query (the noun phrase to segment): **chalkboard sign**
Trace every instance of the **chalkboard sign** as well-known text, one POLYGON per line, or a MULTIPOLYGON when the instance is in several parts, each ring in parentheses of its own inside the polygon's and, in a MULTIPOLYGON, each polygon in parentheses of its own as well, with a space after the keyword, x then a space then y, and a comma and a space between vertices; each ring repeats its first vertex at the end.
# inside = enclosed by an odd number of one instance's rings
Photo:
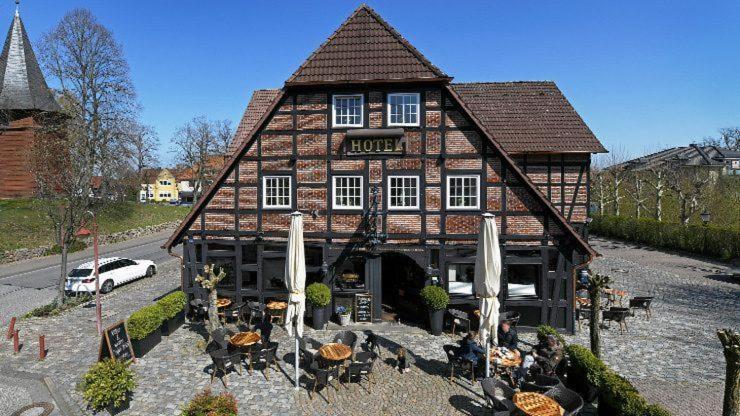
POLYGON ((372 294, 355 294, 355 304, 354 308, 355 314, 355 322, 372 322, 372 294))
POLYGON ((105 329, 101 341, 99 351, 99 361, 109 357, 122 361, 134 360, 135 358, 128 333, 124 321, 121 321, 105 329))

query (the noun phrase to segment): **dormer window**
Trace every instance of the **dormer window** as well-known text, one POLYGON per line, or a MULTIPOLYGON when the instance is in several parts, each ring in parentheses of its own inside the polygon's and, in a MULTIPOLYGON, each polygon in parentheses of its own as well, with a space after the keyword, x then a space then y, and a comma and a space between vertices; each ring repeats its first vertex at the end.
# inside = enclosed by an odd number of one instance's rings
POLYGON ((396 93, 388 95, 388 126, 419 126, 419 109, 420 95, 417 93, 396 93))
POLYGON ((363 127, 363 106, 364 102, 363 95, 359 94, 355 95, 333 95, 333 127, 363 127))

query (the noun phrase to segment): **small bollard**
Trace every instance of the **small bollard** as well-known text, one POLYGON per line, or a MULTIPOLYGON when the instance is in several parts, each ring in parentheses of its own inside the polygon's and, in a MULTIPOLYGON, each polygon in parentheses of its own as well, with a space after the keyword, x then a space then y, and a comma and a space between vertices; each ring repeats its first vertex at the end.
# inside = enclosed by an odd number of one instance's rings
POLYGON ((46 356, 45 340, 45 336, 40 334, 39 339, 39 360, 44 360, 46 356))
POLYGON ((10 340, 13 336, 15 323, 16 323, 16 317, 12 317, 10 323, 7 334, 6 338, 10 340))
POLYGON ((14 353, 18 353, 20 349, 19 338, 19 330, 15 330, 13 334, 13 341, 14 353))

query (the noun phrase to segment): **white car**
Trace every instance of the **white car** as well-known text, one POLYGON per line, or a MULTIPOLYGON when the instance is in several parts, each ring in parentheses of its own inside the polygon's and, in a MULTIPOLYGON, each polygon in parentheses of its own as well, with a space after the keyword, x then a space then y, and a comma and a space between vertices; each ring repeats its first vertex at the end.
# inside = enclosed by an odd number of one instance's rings
MULTIPOLYGON (((109 293, 115 287, 142 277, 150 277, 156 273, 156 265, 151 260, 133 260, 125 258, 113 257, 111 258, 101 258, 98 265, 101 293, 109 293)), ((94 265, 94 261, 89 261, 78 266, 68 273, 65 288, 66 292, 74 292, 95 293, 95 276, 93 272, 94 265)))

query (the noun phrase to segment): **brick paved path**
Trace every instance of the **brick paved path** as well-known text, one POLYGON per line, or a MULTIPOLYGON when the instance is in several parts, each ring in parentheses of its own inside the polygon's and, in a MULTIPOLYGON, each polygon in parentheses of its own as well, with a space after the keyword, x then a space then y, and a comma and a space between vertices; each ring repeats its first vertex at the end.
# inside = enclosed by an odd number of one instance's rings
MULTIPOLYGON (((738 285, 713 276, 723 267, 709 263, 602 241, 595 241, 596 248, 605 256, 593 262, 593 269, 615 277, 614 286, 628 290, 632 296, 657 290, 653 321, 649 322, 638 316, 629 320, 629 332, 621 337, 616 329, 604 331, 604 357, 608 364, 631 380, 652 401, 662 403, 677 415, 720 414, 724 370, 724 362, 714 330, 718 327, 738 327, 740 308, 738 285)), ((384 355, 376 369, 376 383, 369 392, 366 383, 339 386, 339 392, 329 387, 310 399, 306 387, 311 385, 305 376, 301 377, 301 390, 293 391, 292 343, 283 330, 276 327, 272 339, 280 343, 278 354, 282 371, 272 372, 270 382, 258 371, 251 375, 228 374, 227 383, 239 402, 240 414, 386 414, 485 414, 484 402, 479 385, 472 385, 462 377, 449 382, 442 345, 456 341, 447 335, 432 337, 421 328, 393 326, 378 326, 384 355), (410 373, 400 374, 389 365, 397 345, 404 345, 417 363, 410 373)), ((13 356, 10 343, 0 341, 0 366, 51 376, 65 396, 82 408, 81 395, 74 389, 80 377, 97 358, 98 339, 94 324, 94 308, 79 307, 59 317, 22 320, 19 325, 24 344, 21 354, 13 356), (39 333, 45 333, 50 351, 46 361, 38 363, 36 339, 39 333)), ((209 384, 209 358, 196 347, 203 338, 201 328, 185 326, 166 339, 135 365, 139 384, 126 415, 178 415, 182 404, 209 384)), ((160 265, 160 275, 125 286, 104 297, 105 324, 118 321, 176 287, 179 282, 175 261, 160 265)), ((327 342, 335 331, 317 332, 308 330, 308 335, 327 342)), ((586 330, 568 340, 588 345, 586 330)), ((217 381, 211 385, 214 391, 222 391, 224 387, 217 381)), ((532 341, 532 334, 522 334, 522 338, 532 341)), ((359 345, 365 336, 359 332, 359 345)), ((0 387, 5 394, 12 390, 0 387)))

